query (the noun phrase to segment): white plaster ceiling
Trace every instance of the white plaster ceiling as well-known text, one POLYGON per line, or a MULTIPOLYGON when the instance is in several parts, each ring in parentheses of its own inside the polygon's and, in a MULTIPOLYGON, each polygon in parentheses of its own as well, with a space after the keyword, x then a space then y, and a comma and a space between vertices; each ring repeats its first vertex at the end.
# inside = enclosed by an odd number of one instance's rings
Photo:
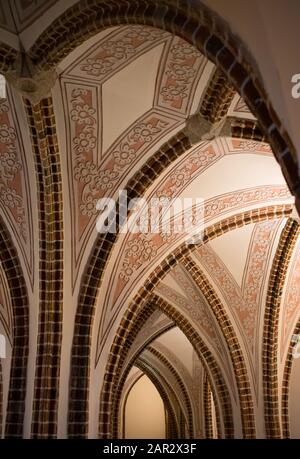
POLYGON ((175 327, 158 338, 153 342, 152 346, 155 347, 155 343, 160 343, 167 347, 180 361, 183 366, 192 374, 193 370, 193 348, 191 344, 186 337, 178 327, 175 327))
POLYGON ((229 232, 217 238, 213 239, 210 243, 210 245, 214 251, 220 258, 234 277, 237 283, 241 286, 243 277, 244 269, 247 259, 248 250, 250 241, 253 231, 255 225, 247 225, 243 227, 229 232))

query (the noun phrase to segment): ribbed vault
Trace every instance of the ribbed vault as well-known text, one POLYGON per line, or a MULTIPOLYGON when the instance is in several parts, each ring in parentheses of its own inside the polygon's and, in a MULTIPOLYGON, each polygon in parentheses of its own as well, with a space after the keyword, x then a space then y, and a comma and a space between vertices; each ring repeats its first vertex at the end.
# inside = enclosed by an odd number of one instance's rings
POLYGON ((9 357, 0 362, 0 428, 5 437, 58 438, 123 437, 127 395, 144 373, 152 381, 164 403, 169 438, 281 438, 290 436, 290 393, 295 344, 299 331, 299 302, 300 250, 298 217, 300 189, 296 149, 287 133, 280 113, 275 112, 252 57, 227 24, 199 0, 194 8, 186 1, 158 0, 75 0, 66 6, 63 1, 20 2, 16 7, 0 7, 0 70, 6 80, 6 95, 0 101, 0 333, 6 341, 9 357), (193 230, 174 231, 184 215, 180 210, 172 215, 172 231, 123 231, 119 218, 133 215, 127 204, 137 198, 144 198, 137 217, 140 224, 150 200, 199 199, 190 212, 193 230), (102 198, 115 200, 117 222, 115 231, 100 232, 98 200, 102 198), (125 201, 120 198, 120 190, 127 191, 125 201))

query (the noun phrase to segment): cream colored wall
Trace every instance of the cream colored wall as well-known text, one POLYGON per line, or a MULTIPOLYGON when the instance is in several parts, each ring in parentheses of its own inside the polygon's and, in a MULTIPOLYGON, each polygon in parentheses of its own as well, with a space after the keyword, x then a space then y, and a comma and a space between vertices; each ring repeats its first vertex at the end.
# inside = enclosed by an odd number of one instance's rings
POLYGON ((2 385, 2 432, 0 424, 0 439, 4 437, 5 427, 6 411, 8 398, 9 388, 10 375, 11 363, 11 355, 12 351, 7 337, 4 329, 0 321, 0 335, 4 336, 6 345, 5 348, 5 353, 6 357, 1 359, 2 385))
POLYGON ((233 33, 238 35, 249 49, 257 63, 266 89, 274 107, 291 137, 297 149, 298 158, 300 159, 300 134, 298 121, 300 116, 300 99, 293 99, 291 94, 292 86, 291 79, 293 74, 299 74, 299 38, 300 2, 296 0, 254 0, 250 1, 232 0, 200 0, 215 11, 228 22, 233 33))
POLYGON ((165 439, 165 423, 164 404, 157 390, 147 376, 143 376, 132 388, 128 396, 125 408, 125 439, 165 439))
POLYGON ((212 393, 211 394, 211 398, 212 416, 212 422, 213 434, 213 438, 216 439, 218 438, 217 425, 216 410, 214 401, 212 393))
POLYGON ((289 410, 290 408, 290 428, 291 438, 298 439, 300 438, 300 358, 298 358, 293 360, 290 387, 289 410))

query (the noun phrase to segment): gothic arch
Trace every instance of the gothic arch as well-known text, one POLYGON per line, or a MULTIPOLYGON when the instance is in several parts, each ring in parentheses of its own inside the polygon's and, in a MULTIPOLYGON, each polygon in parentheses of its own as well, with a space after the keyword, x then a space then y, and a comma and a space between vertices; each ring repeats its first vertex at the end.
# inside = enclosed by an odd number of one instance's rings
MULTIPOLYGON (((117 384, 115 391, 115 396, 119 407, 120 406, 123 390, 127 377, 132 367, 137 365, 136 364, 144 350, 156 339, 164 333, 174 327, 174 324, 163 328, 153 335, 147 340, 143 343, 142 347, 138 348, 131 357, 127 363, 126 360, 127 360, 125 356, 122 356, 123 363, 127 365, 123 367, 119 370, 120 377, 117 384)), ((116 408, 115 412, 114 421, 114 437, 117 438, 118 436, 118 426, 119 412, 119 408, 116 408)), ((140 329, 140 321, 136 328, 137 334, 140 329)), ((151 302, 152 310, 156 310, 154 306, 151 302)), ((129 341, 134 345, 134 338, 129 341)), ((128 349, 129 352, 129 346, 128 349)))
POLYGON ((207 301, 214 314, 228 346, 234 368, 235 376, 238 388, 241 411, 241 416, 243 428, 243 433, 245 438, 255 438, 256 433, 253 406, 253 401, 249 379, 244 357, 241 347, 231 322, 227 314, 224 306, 216 293, 214 288, 201 270, 188 255, 183 260, 183 265, 192 277, 207 301))
POLYGON ((0 50, 1 48, 0 55, 0 71, 4 73, 10 69, 14 63, 16 59, 18 54, 17 50, 6 44, 2 42, 0 42, 0 50))
POLYGON ((187 421, 187 426, 189 438, 194 438, 194 428, 193 411, 191 402, 189 394, 187 389, 183 380, 178 373, 175 368, 165 356, 160 352, 156 349, 151 346, 148 346, 147 350, 155 357, 171 372, 173 376, 180 388, 183 395, 184 400, 186 409, 188 414, 187 421))
POLYGON ((140 374, 138 374, 126 381, 126 383, 124 386, 124 390, 122 400, 122 435, 120 435, 121 438, 125 438, 125 413, 127 401, 129 395, 131 391, 131 390, 138 381, 142 378, 144 374, 141 371, 140 374))
MULTIPOLYGON (((86 328, 84 324, 87 324, 89 331, 91 324, 89 317, 93 317, 94 300, 92 295, 96 296, 96 292, 86 286, 90 283, 86 281, 85 292, 80 299, 80 303, 83 306, 86 317, 80 317, 85 322, 82 326, 76 325, 73 344, 73 353, 76 357, 72 360, 71 389, 69 407, 69 435, 72 437, 85 436, 87 432, 87 413, 88 407, 87 403, 88 393, 89 364, 90 336, 90 332, 83 335, 83 331, 86 328), (78 378, 77 364, 81 370, 81 378, 78 378), (84 374, 83 372, 82 361, 85 361, 84 374)), ((291 210, 290 206, 270 206, 261 209, 245 212, 221 221, 204 230, 203 244, 214 238, 229 231, 247 224, 265 220, 289 214, 291 210)), ((114 347, 119 348, 118 342, 122 343, 124 334, 128 331, 126 330, 132 318, 137 314, 129 311, 125 314, 120 326, 120 337, 116 336, 114 347)), ((169 256, 170 260, 163 263, 160 276, 164 269, 167 270, 177 263, 175 256, 169 256)), ((90 282, 97 287, 99 277, 96 276, 89 266, 90 282)), ((103 401, 105 398, 104 394, 110 391, 109 380, 107 376, 108 382, 104 380, 103 393, 103 401), (105 389, 108 384, 108 390, 105 389)), ((91 262, 98 265, 97 273, 103 264, 102 260, 92 257, 91 262)), ((185 255, 187 249, 183 248, 176 251, 181 258, 185 255)), ((116 365, 116 359, 111 351, 112 364, 116 365)), ((152 289, 154 285, 150 278, 148 283, 152 289)), ((140 295, 138 302, 144 302, 143 296, 140 295)), ((142 292, 148 291, 146 287, 143 287, 142 292)), ((108 362, 107 369, 111 367, 110 361, 108 362)))
POLYGON ((177 410, 176 419, 179 433, 179 437, 184 437, 186 434, 190 439, 194 438, 193 433, 189 430, 188 425, 189 425, 188 414, 184 413, 181 405, 181 401, 178 395, 177 391, 175 391, 171 383, 167 379, 164 374, 162 370, 158 368, 158 365, 141 356, 137 361, 137 365, 141 364, 148 369, 149 374, 155 377, 165 389, 165 393, 169 394, 169 398, 174 411, 177 410), (187 431, 186 433, 183 426, 187 426, 187 431))
POLYGON ((136 365, 151 381, 154 385, 158 391, 162 399, 165 404, 168 415, 171 422, 168 434, 169 438, 179 438, 180 434, 180 426, 176 416, 174 408, 170 402, 170 398, 167 393, 162 382, 159 377, 151 366, 141 360, 136 361, 136 365))
MULTIPOLYGON (((292 143, 281 120, 270 103, 254 60, 241 41, 231 33, 227 24, 199 0, 199 11, 194 10, 192 3, 181 0, 81 0, 63 12, 41 35, 28 52, 35 70, 54 70, 65 56, 90 37, 106 28, 122 24, 145 24, 168 31, 190 43, 217 66, 195 121, 207 120, 209 126, 222 120, 236 88, 257 118, 258 121, 227 119, 224 131, 236 137, 269 141, 291 191, 296 197, 296 205, 300 211, 300 180, 295 147, 292 143)), ((25 101, 35 158, 39 206, 39 283, 40 301, 36 367, 32 421, 32 436, 41 438, 56 437, 62 348, 63 300, 63 200, 61 184, 60 157, 52 100, 50 96, 36 104, 25 101)), ((71 368, 69 426, 73 436, 86 436, 89 410, 88 405, 91 343, 96 304, 107 262, 114 249, 117 235, 98 236, 82 277, 73 333, 71 368)), ((22 436, 23 413, 25 404, 29 317, 26 286, 19 261, 15 262, 15 253, 6 244, 9 276, 14 271, 11 290, 18 316, 15 320, 14 352, 16 348, 21 353, 14 356, 9 396, 6 431, 6 436, 22 436), (15 388, 21 382, 21 390, 15 388)), ((268 436, 280 436, 280 410, 278 397, 272 398, 277 385, 274 349, 270 349, 270 343, 275 343, 283 284, 281 272, 285 278, 289 256, 286 240, 276 254, 270 280, 265 318, 263 367, 270 375, 264 382, 265 412, 268 436)), ((137 329, 131 323, 141 324, 150 313, 144 303, 151 295, 155 282, 180 260, 184 260, 189 253, 187 247, 181 246, 158 266, 140 291, 132 310, 126 311, 108 361, 107 372, 121 369, 124 362, 117 352, 126 347, 123 341, 125 335, 133 340, 137 329), (142 315, 133 315, 140 307, 142 315), (130 327, 130 336, 125 330, 130 327)), ((142 196, 154 180, 193 143, 186 128, 167 142, 140 170, 127 185, 129 199, 142 196)), ((292 208, 286 205, 256 210, 243 214, 243 219, 234 216, 205 230, 204 242, 239 226, 255 221, 289 215, 292 208)), ((0 71, 9 75, 19 57, 19 52, 1 42, 0 71)), ((291 351, 291 344, 286 362, 282 400, 282 430, 288 433, 287 406, 291 351)), ((104 435, 110 435, 111 422, 107 421, 110 393, 104 393, 104 404, 108 410, 103 414, 104 435)), ((245 382, 247 398, 249 392, 243 368, 240 387, 245 382)), ((236 374, 242 366, 241 360, 237 358, 236 374)), ((251 402, 249 397, 245 405, 249 413, 251 402)), ((223 415, 226 400, 223 396, 223 415)), ((227 423, 227 435, 231 434, 227 423)))
MULTIPOLYGON (((119 398, 115 391, 118 375, 118 361, 115 356, 119 353, 122 348, 127 341, 127 337, 131 332, 132 323, 137 323, 133 319, 138 317, 137 312, 143 310, 144 300, 140 293, 127 310, 121 323, 113 345, 110 352, 110 357, 106 367, 106 371, 100 398, 100 417, 99 434, 101 438, 109 438, 111 435, 111 426, 112 418, 117 416, 119 410, 115 403, 119 403, 119 398)), ((211 374, 215 383, 222 408, 225 436, 229 438, 233 436, 233 427, 232 410, 229 393, 219 368, 213 356, 200 337, 195 331, 189 322, 177 310, 160 298, 152 294, 145 303, 151 302, 161 309, 167 316, 171 318, 187 337, 195 349, 203 365, 211 374)))
MULTIPOLYGON (((53 68, 74 48, 105 27, 121 24, 145 24, 164 29, 183 38, 193 45, 207 57, 212 60, 242 96, 259 122, 263 133, 269 140, 287 182, 299 205, 300 186, 295 149, 269 101, 252 58, 237 38, 233 36, 225 23, 202 4, 200 11, 193 11, 189 5, 168 0, 159 3, 154 0, 147 0, 140 2, 123 0, 107 2, 99 0, 87 4, 83 1, 70 8, 51 24, 51 28, 43 33, 28 52, 35 66, 44 70, 53 68), (53 43, 59 44, 53 47, 53 43)), ((108 236, 97 241, 86 272, 87 276, 83 277, 74 332, 74 341, 71 374, 71 378, 76 377, 76 362, 79 345, 76 341, 79 329, 86 328, 85 334, 89 336, 94 310, 94 304, 99 288, 102 273, 110 250, 114 243, 115 237, 108 236), (90 296, 87 304, 82 301, 83 296, 90 296)), ((157 170, 162 167, 154 160, 146 175, 144 170, 140 175, 144 178, 143 182, 147 184, 153 177, 157 176, 157 170)), ((81 352, 82 359, 89 359, 89 342, 81 352)), ((141 190, 145 187, 138 184, 137 189, 141 190)))

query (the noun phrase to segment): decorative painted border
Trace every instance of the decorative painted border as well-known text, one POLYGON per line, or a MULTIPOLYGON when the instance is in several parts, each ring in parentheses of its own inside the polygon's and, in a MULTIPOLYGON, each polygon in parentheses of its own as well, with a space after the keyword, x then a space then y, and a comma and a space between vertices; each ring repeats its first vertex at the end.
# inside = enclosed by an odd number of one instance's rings
POLYGON ((49 26, 39 37, 29 51, 29 55, 36 66, 42 70, 53 69, 73 49, 104 28, 110 26, 124 24, 145 24, 166 30, 184 39, 195 46, 203 55, 215 63, 227 77, 231 85, 238 91, 260 124, 270 143, 290 189, 296 198, 296 205, 300 211, 300 180, 297 164, 296 149, 284 128, 269 99, 265 90, 254 58, 236 35, 233 35, 227 23, 209 8, 200 2, 197 9, 191 7, 190 3, 169 0, 92 0, 88 2, 81 0, 66 11, 49 26))

